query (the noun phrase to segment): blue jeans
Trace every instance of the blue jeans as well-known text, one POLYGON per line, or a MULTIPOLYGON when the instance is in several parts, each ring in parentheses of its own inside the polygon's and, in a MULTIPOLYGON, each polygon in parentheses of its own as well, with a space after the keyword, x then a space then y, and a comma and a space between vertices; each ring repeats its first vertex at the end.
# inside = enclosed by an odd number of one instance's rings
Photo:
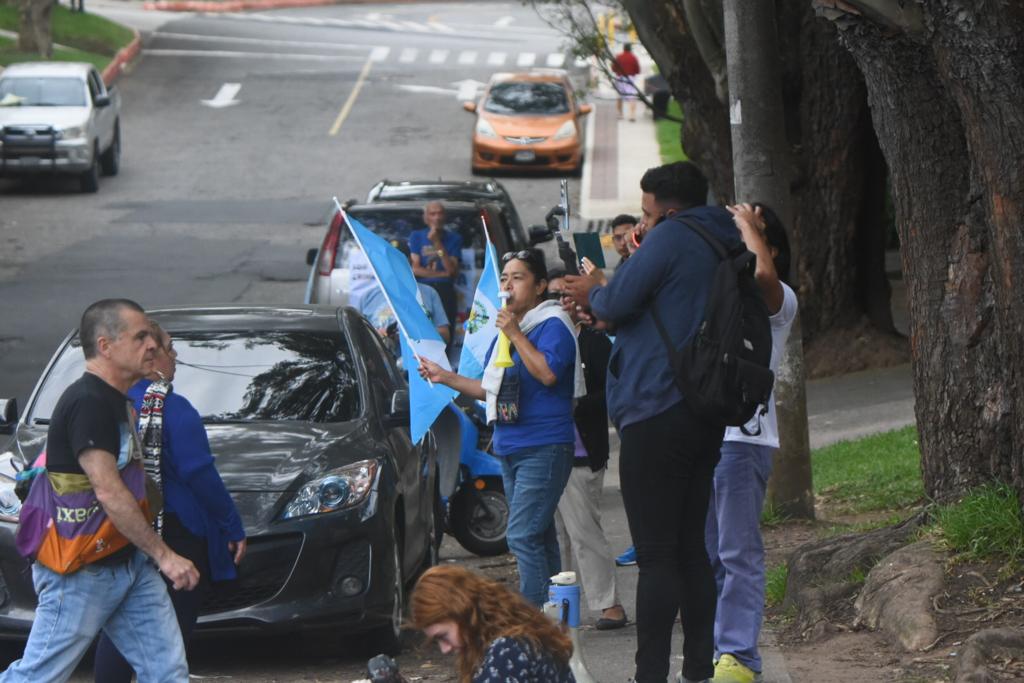
POLYGON ((762 663, 758 648, 758 640, 764 612, 765 579, 764 550, 760 528, 760 520, 768 478, 771 473, 774 447, 727 441, 722 444, 720 461, 715 470, 705 536, 707 549, 715 574, 718 592, 715 626, 715 655, 732 654, 740 663, 756 672, 762 671, 762 663))
POLYGON ((13 663, 0 677, 0 683, 45 683, 66 681, 101 630, 111 638, 137 673, 139 683, 185 683, 188 679, 188 670, 180 632, 166 587, 156 568, 142 552, 136 550, 132 558, 122 563, 87 565, 75 573, 61 576, 37 563, 32 566, 34 586, 38 597, 38 606, 23 657, 13 663))
POLYGON ((561 571, 560 556, 554 519, 554 514, 572 470, 573 444, 553 444, 526 449, 501 457, 504 489, 510 508, 506 542, 516 558, 520 580, 520 593, 533 604, 540 606, 547 600, 549 578, 561 571))

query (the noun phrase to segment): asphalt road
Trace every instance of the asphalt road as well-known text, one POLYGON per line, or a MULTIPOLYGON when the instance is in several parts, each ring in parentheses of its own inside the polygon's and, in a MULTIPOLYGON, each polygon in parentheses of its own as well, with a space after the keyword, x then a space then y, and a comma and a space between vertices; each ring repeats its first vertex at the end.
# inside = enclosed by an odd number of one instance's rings
MULTIPOLYGON (((52 351, 91 301, 108 296, 130 296, 146 306, 224 302, 287 304, 302 302, 306 276, 305 251, 320 243, 331 196, 361 199, 378 178, 470 178, 469 143, 473 117, 462 110, 459 96, 467 97, 495 71, 535 66, 574 66, 562 47, 565 40, 530 9, 513 2, 336 6, 220 15, 189 15, 143 12, 137 4, 96 0, 92 8, 144 30, 144 56, 120 80, 124 150, 120 176, 102 179, 98 195, 78 194, 76 180, 0 181, 0 397, 17 397, 22 407, 52 351), (206 106, 230 83, 240 86, 228 107, 206 106)), ((537 223, 558 197, 557 178, 503 178, 526 224, 537 223)))
MULTIPOLYGON (((285 304, 302 302, 306 277, 305 252, 320 243, 331 196, 361 198, 379 178, 469 178, 469 138, 474 118, 462 110, 459 96, 474 92, 494 71, 530 66, 571 66, 560 35, 519 2, 334 6, 231 15, 177 15, 143 12, 138 4, 98 0, 89 7, 143 30, 144 55, 120 80, 124 148, 120 176, 102 179, 98 195, 79 194, 76 180, 0 181, 0 397, 17 397, 22 406, 55 347, 91 301, 107 296, 128 296, 147 306, 224 302, 285 304), (229 82, 240 85, 229 106, 207 106, 229 82)), ((200 642, 192 656, 193 671, 201 677, 250 681, 347 681, 362 677, 367 653, 358 640, 329 634, 200 642)), ((526 224, 537 223, 558 198, 557 178, 503 178, 526 224)), ((403 657, 403 667, 422 680, 454 680, 449 664, 422 651, 403 657)), ((489 572, 508 575, 508 561, 471 559, 448 538, 445 552, 489 572)), ((0 649, 0 665, 17 655, 17 647, 0 649)), ((91 680, 86 665, 73 680, 91 680)))

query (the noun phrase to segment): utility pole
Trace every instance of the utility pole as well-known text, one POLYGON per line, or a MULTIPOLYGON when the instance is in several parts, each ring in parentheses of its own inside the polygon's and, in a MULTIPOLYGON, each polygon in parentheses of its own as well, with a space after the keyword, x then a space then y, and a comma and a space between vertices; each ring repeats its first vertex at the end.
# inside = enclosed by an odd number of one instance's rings
MULTIPOLYGON (((724 0, 724 21, 735 192, 737 202, 762 202, 772 207, 789 232, 794 270, 799 262, 798 249, 791 230, 793 215, 790 186, 791 172, 781 90, 781 74, 775 13, 776 3, 763 0, 724 0)), ((768 485, 768 501, 782 515, 813 519, 814 509, 806 403, 806 394, 800 319, 798 315, 794 323, 775 382, 774 390, 780 437, 780 448, 774 458, 773 473, 768 485)))

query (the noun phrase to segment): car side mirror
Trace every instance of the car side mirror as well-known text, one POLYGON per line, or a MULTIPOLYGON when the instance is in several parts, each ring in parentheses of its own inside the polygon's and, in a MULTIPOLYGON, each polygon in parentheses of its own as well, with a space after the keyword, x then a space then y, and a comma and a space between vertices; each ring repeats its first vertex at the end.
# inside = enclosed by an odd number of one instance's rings
POLYGON ((315 248, 307 250, 306 257, 306 265, 311 266, 315 264, 319 250, 315 248))
POLYGON ((584 116, 590 114, 593 110, 593 106, 590 104, 583 104, 579 106, 578 112, 580 116, 584 116))
POLYGON ((100 108, 106 107, 110 105, 111 101, 110 96, 105 94, 106 95, 98 95, 94 98, 93 103, 95 107, 100 108))
POLYGON ((553 234, 546 225, 534 225, 529 228, 528 235, 530 244, 533 245, 549 241, 553 238, 553 234))
POLYGON ((12 434, 17 423, 18 419, 18 411, 17 400, 14 398, 0 399, 0 434, 12 434))
POLYGON ((409 391, 406 389, 397 389, 392 395, 390 405, 390 417, 396 420, 403 419, 408 420, 410 413, 410 402, 409 391))
POLYGON ((471 113, 475 113, 477 110, 477 103, 472 101, 468 101, 463 103, 462 107, 463 105, 464 110, 471 113))

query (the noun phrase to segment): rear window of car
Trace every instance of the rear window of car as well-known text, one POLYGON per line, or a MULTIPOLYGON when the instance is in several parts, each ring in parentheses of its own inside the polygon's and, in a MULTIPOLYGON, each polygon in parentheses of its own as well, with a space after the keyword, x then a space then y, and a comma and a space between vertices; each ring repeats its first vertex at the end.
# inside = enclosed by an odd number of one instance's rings
POLYGON ((558 83, 546 82, 501 82, 491 86, 483 110, 492 113, 506 115, 549 115, 569 113, 569 101, 564 87, 558 83))
MULTIPOLYGON (((351 209, 350 216, 354 217, 372 232, 389 240, 395 239, 408 240, 413 231, 426 228, 421 207, 407 210, 374 210, 370 208, 351 209)), ((482 258, 484 241, 484 234, 479 209, 455 209, 447 206, 445 228, 461 235, 464 250, 470 248, 482 258)), ((335 267, 342 267, 342 260, 346 255, 344 249, 339 249, 336 259, 335 267)), ((342 242, 352 240, 351 234, 346 229, 342 233, 342 242)), ((488 224, 488 230, 492 232, 504 228, 500 226, 488 224)), ((492 239, 497 239, 497 235, 492 233, 492 239)))
POLYGON ((83 81, 77 78, 59 77, 12 77, 0 79, 0 106, 86 106, 85 87, 83 81))
MULTIPOLYGON (((206 422, 301 421, 319 423, 348 421, 359 416, 361 408, 358 376, 350 347, 341 332, 270 331, 263 332, 177 332, 172 335, 178 358, 174 389, 194 405, 206 422)), ((48 374, 36 400, 30 419, 37 424, 47 422, 60 395, 84 370, 84 357, 77 339, 67 347, 48 374)))

